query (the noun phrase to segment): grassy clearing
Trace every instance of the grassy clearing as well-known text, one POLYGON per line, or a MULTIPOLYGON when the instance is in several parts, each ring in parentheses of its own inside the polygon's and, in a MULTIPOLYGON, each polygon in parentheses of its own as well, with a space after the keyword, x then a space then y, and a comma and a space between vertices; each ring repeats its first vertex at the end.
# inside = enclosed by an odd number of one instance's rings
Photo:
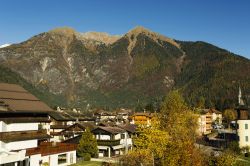
POLYGON ((101 166, 102 164, 102 162, 94 161, 82 161, 80 162, 69 166, 101 166))
POLYGON ((235 165, 236 166, 249 166, 250 164, 250 157, 248 157, 240 156, 237 160, 237 161, 235 165))

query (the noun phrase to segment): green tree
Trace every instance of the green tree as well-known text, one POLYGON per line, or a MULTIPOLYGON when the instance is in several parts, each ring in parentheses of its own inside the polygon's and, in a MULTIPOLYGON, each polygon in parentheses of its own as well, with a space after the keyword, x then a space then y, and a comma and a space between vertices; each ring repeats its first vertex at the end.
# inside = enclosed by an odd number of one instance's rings
POLYGON ((241 150, 239 146, 239 142, 237 141, 233 141, 229 143, 228 146, 227 150, 232 152, 238 155, 240 154, 241 150))
POLYGON ((235 120, 237 117, 236 118, 237 114, 236 111, 231 109, 226 109, 223 114, 227 124, 229 127, 230 129, 230 125, 231 121, 235 120))
POLYGON ((145 110, 149 112, 154 112, 155 110, 154 105, 153 107, 153 103, 150 103, 145 106, 145 110))
POLYGON ((83 132, 82 136, 79 143, 77 150, 77 154, 80 156, 84 157, 87 154, 91 155, 91 157, 95 157, 97 155, 98 151, 97 143, 96 139, 89 129, 87 128, 85 132, 83 132))
POLYGON ((135 108, 135 112, 143 112, 144 110, 143 106, 142 106, 139 102, 135 108))
POLYGON ((203 96, 199 98, 196 106, 198 108, 205 108, 205 98, 203 96))
POLYGON ((214 155, 208 157, 206 165, 211 166, 231 166, 235 164, 236 162, 237 155, 233 152, 229 150, 228 150, 224 152, 218 156, 214 156, 214 155))

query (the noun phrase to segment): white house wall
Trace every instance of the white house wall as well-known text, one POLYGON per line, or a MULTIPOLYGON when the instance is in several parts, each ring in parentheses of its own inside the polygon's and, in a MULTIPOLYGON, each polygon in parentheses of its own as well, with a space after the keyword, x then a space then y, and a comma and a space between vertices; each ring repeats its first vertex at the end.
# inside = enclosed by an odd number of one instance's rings
POLYGON ((38 123, 11 123, 13 124, 8 124, 7 127, 7 131, 25 131, 34 130, 38 130, 38 123))
POLYGON ((2 121, 0 121, 0 132, 4 132, 7 131, 7 125, 2 121))
POLYGON ((0 148, 5 148, 4 145, 5 145, 4 142, 0 141, 0 148))
POLYGON ((30 156, 30 166, 40 166, 39 161, 40 163, 41 155, 42 154, 38 154, 30 156))
POLYGON ((47 163, 45 162, 49 163, 50 166, 57 166, 58 164, 58 155, 65 154, 66 154, 66 163, 62 164, 59 165, 61 166, 65 166, 76 163, 76 151, 71 151, 67 152, 56 154, 44 156, 43 155, 41 159, 43 163, 47 163), (73 157, 72 161, 70 160, 71 154, 73 157))
MULTIPOLYGON (((115 136, 115 140, 121 139, 121 134, 116 134, 115 136)), ((123 134, 125 134, 124 132, 123 134)))
POLYGON ((4 148, 11 150, 19 150, 24 149, 37 147, 38 141, 36 140, 27 140, 25 141, 21 141, 11 142, 3 144, 4 148))
POLYGON ((250 120, 238 120, 237 123, 238 123, 238 127, 239 127, 237 131, 237 133, 239 137, 239 144, 240 148, 247 146, 250 147, 250 120), (249 125, 248 126, 248 129, 245 129, 245 124, 249 125), (248 137, 248 141, 246 141, 246 137, 248 137))
POLYGON ((128 139, 121 139, 120 144, 122 144, 126 145, 127 144, 128 145, 132 145, 132 139, 130 138, 126 138, 128 139))
POLYGON ((0 165, 8 163, 19 162, 17 161, 22 161, 26 158, 25 157, 26 150, 21 150, 23 151, 16 152, 12 152, 8 153, 10 152, 2 153, 0 155, 0 165))

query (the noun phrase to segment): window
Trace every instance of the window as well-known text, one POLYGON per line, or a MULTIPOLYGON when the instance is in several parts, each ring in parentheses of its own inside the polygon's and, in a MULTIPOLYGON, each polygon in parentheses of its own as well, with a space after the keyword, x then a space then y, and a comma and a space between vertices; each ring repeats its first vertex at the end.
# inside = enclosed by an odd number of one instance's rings
POLYGON ((63 164, 67 163, 67 155, 65 154, 61 154, 59 155, 58 156, 58 164, 63 164))
POLYGON ((248 124, 245 124, 245 129, 248 129, 248 124))
POLYGON ((125 134, 121 134, 121 139, 125 139, 125 134))
POLYGON ((245 136, 245 141, 248 142, 248 136, 245 136))

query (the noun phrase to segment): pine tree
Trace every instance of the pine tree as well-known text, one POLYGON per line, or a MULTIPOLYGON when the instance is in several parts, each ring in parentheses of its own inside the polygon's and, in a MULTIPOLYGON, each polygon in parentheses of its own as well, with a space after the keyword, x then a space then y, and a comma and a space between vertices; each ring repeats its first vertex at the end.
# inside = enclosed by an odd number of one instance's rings
POLYGON ((78 155, 83 157, 84 156, 87 154, 91 155, 91 157, 95 157, 97 154, 98 150, 97 143, 96 139, 89 129, 87 128, 85 132, 83 132, 82 136, 79 143, 77 151, 78 155))

